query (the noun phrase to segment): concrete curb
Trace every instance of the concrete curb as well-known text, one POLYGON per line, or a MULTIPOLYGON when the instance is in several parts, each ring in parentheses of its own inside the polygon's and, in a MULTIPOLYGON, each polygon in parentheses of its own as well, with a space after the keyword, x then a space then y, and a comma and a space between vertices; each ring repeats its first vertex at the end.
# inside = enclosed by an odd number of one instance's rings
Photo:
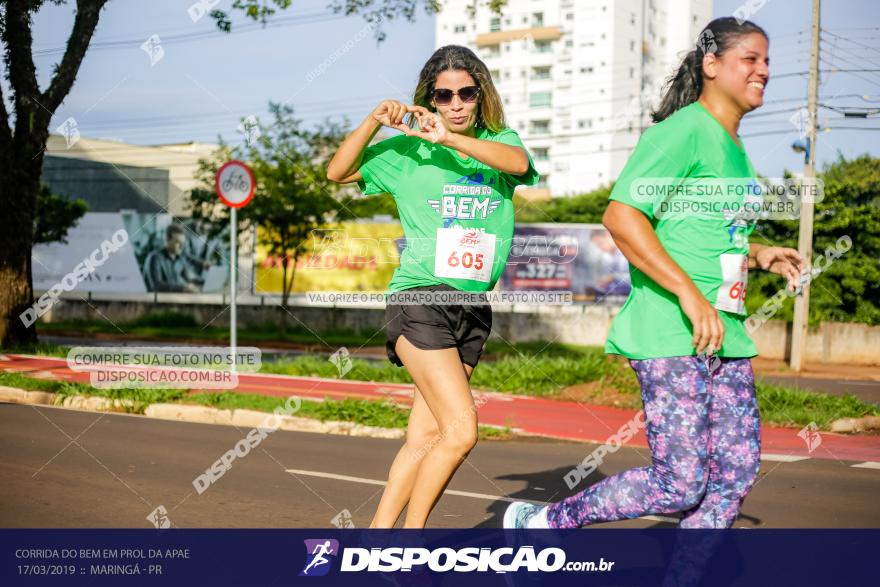
POLYGON ((55 394, 47 392, 37 391, 29 391, 12 387, 0 386, 0 401, 7 401, 17 403, 22 403, 44 405, 55 405, 55 394))
POLYGON ((861 418, 843 418, 836 420, 831 423, 831 431, 843 433, 859 432, 871 430, 880 430, 880 417, 874 416, 866 416, 861 418))
MULTIPOLYGON (((286 431, 309 432, 364 437, 395 439, 403 438, 405 431, 401 429, 368 426, 347 422, 325 421, 287 415, 278 415, 277 418, 271 413, 242 409, 232 410, 182 404, 157 403, 148 405, 143 415, 150 418, 198 423, 226 425, 249 428, 256 428, 271 417, 274 424, 280 424, 278 428, 286 431)), ((55 406, 86 411, 100 412, 109 411, 115 412, 126 411, 135 404, 130 400, 116 400, 94 396, 58 396, 52 393, 0 386, 0 400, 14 403, 55 406)))
POLYGON ((147 406, 143 415, 152 418, 200 423, 215 424, 232 425, 232 410, 220 409, 203 406, 176 404, 158 403, 147 406))

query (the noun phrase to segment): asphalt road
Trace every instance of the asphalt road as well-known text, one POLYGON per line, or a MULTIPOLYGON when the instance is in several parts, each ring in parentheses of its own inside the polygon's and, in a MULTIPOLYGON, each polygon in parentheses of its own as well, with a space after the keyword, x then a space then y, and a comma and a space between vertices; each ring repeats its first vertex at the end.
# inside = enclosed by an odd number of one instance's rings
MULTIPOLYGON (((355 527, 367 527, 382 490, 381 483, 401 441, 276 431, 246 456, 234 460, 232 468, 199 496, 191 482, 247 434, 248 430, 225 426, 163 421, 130 415, 91 413, 39 406, 0 404, 0 437, 3 441, 0 462, 0 527, 151 527, 146 517, 159 506, 163 506, 174 527, 272 528, 283 527, 330 527, 334 518, 347 509, 355 527)), ((498 527, 509 497, 540 501, 558 500, 570 493, 562 477, 596 445, 550 441, 481 442, 459 470, 441 501, 429 521, 429 527, 498 527)), ((880 470, 852 468, 850 463, 813 459, 797 462, 766 462, 757 483, 747 500, 737 527, 880 527, 880 470)), ((611 455, 589 481, 649 462, 648 450, 624 448, 611 455)), ((598 527, 647 527, 670 524, 656 519, 639 519, 593 526, 598 527)))

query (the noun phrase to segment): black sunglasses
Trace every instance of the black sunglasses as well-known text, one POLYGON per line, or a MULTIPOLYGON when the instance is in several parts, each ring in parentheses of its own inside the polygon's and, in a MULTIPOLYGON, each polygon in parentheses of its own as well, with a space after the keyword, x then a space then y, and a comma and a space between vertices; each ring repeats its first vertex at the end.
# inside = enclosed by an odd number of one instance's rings
POLYGON ((450 89, 444 88, 437 88, 433 90, 432 95, 434 102, 440 105, 447 105, 451 103, 455 95, 458 95, 463 102, 468 103, 476 101, 478 95, 480 90, 479 86, 467 86, 461 88, 456 92, 450 89))

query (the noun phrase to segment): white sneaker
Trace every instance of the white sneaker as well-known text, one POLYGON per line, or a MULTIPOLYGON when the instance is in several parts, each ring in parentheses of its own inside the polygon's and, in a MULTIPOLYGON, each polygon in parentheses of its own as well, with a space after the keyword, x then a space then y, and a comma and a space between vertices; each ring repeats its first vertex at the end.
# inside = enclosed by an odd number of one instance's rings
POLYGON ((540 506, 525 502, 514 501, 510 504, 505 512, 503 520, 503 529, 549 528, 546 517, 546 506, 540 506))

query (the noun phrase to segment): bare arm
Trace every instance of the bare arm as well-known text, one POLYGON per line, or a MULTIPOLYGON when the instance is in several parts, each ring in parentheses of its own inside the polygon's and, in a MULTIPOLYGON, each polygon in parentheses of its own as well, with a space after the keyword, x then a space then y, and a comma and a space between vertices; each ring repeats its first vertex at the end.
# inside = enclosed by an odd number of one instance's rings
POLYGON ((362 179, 361 175, 358 170, 362 160, 364 150, 382 126, 369 115, 355 130, 346 137, 328 165, 326 175, 328 180, 339 183, 348 183, 362 179))
POLYGON ((409 129, 402 123, 405 113, 414 111, 412 106, 408 106, 394 100, 386 100, 379 104, 375 110, 351 133, 344 140, 328 165, 326 175, 328 180, 338 183, 348 183, 361 180, 362 176, 359 171, 364 151, 380 128, 384 125, 401 130, 409 129))
POLYGON ((603 223, 610 233, 616 244, 628 261, 666 290, 678 297, 682 310, 691 322, 693 329, 693 343, 698 353, 715 351, 720 348, 724 337, 724 329, 716 310, 701 293, 691 279, 669 255, 657 237, 649 220, 642 212, 633 207, 616 201, 611 201, 603 217, 603 223))
POLYGON ((499 171, 516 176, 525 174, 529 168, 528 156, 523 148, 508 145, 494 141, 483 140, 456 133, 447 133, 447 140, 444 144, 449 147, 466 154, 499 171))
POLYGON ((451 132, 447 129, 439 115, 419 106, 414 106, 419 121, 420 129, 400 128, 409 135, 418 137, 430 142, 443 145, 466 154, 499 171, 516 176, 524 174, 529 170, 529 160, 526 151, 522 148, 504 144, 494 141, 482 140, 462 134, 451 132))

